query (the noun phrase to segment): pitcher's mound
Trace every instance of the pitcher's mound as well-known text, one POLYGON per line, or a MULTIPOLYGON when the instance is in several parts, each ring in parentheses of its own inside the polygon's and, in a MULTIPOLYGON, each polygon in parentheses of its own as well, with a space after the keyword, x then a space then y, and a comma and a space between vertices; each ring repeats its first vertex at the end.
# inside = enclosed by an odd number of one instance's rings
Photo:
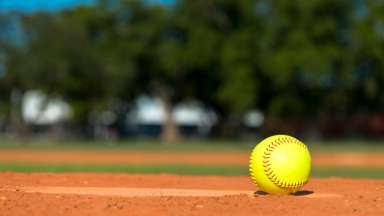
MULTIPOLYGON (((89 195, 93 196, 122 197, 126 197, 130 198, 135 197, 167 197, 165 196, 174 197, 215 197, 226 196, 245 195, 251 197, 258 196, 258 194, 253 191, 229 190, 219 190, 185 189, 157 188, 119 188, 97 187, 51 187, 47 186, 45 187, 8 187, 0 188, 0 191, 16 192, 31 193, 52 194, 63 195, 89 195)), ((342 196, 337 194, 317 194, 312 192, 308 193, 297 193, 292 196, 299 196, 313 198, 336 197, 342 196)), ((268 195, 267 193, 262 195, 268 195)))
POLYGON ((249 177, 193 176, 161 175, 96 174, 68 174, 35 173, 31 174, 15 173, 0 173, 0 215, 14 216, 69 215, 77 216, 88 215, 96 216, 103 215, 273 215, 312 215, 316 216, 325 215, 384 215, 384 180, 359 180, 335 178, 323 179, 311 179, 301 192, 290 196, 274 196, 259 192, 256 186, 251 183, 249 177))

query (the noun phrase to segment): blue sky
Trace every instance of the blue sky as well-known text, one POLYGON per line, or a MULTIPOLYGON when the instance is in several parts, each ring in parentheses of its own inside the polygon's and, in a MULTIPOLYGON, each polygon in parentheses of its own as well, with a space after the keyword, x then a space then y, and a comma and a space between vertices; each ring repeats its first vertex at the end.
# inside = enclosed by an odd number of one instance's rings
POLYGON ((72 7, 77 5, 90 4, 94 1, 92 0, 0 0, 0 10, 3 11, 16 10, 18 11, 31 12, 38 10, 56 11, 65 8, 72 7))
MULTIPOLYGON (((80 5, 87 5, 92 4, 96 0, 0 0, 0 12, 9 11, 15 11, 32 12, 41 10, 50 11, 57 11, 66 8, 68 8, 80 5)), ((176 0, 147 0, 152 3, 158 3, 171 4, 176 0)))

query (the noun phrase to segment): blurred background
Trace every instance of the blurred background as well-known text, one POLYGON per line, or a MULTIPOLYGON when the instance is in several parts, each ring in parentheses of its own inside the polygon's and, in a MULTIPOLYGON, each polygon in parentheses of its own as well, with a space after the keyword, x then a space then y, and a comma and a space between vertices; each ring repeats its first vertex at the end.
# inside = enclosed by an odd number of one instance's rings
POLYGON ((327 146, 357 146, 364 149, 375 149, 383 147, 384 128, 384 2, 375 0, 182 0, 0 0, 0 135, 3 145, 58 142, 81 142, 85 145, 105 143, 137 144, 141 142, 185 144, 191 142, 200 144, 222 142, 229 146, 245 142, 247 150, 263 137, 278 133, 290 134, 311 143, 321 143, 327 146))
POLYGON ((244 0, 240 1, 220 0, 140 0, 56 0, 52 1, 36 0, 21 1, 0 0, 0 131, 7 136, 26 137, 45 136, 63 138, 117 139, 135 137, 159 137, 170 143, 184 137, 213 137, 236 138, 259 137, 278 132, 319 139, 334 138, 384 138, 384 92, 381 87, 384 77, 384 5, 381 1, 357 0, 286 1, 244 0))

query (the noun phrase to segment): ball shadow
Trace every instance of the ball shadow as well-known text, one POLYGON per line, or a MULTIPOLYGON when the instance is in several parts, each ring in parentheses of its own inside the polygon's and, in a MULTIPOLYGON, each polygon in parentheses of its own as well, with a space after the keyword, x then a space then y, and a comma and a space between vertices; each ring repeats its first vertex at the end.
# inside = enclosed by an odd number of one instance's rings
POLYGON ((263 196, 268 195, 268 193, 260 190, 257 191, 253 193, 255 194, 253 195, 258 196, 263 196))
POLYGON ((309 195, 315 193, 313 191, 305 190, 301 190, 303 191, 299 191, 292 194, 294 196, 304 196, 309 195))
MULTIPOLYGON (((312 191, 307 190, 303 190, 301 191, 296 192, 290 195, 294 196, 305 196, 315 193, 312 191)), ((253 195, 258 196, 264 196, 269 195, 268 193, 260 190, 257 191, 253 193, 255 194, 253 195)))

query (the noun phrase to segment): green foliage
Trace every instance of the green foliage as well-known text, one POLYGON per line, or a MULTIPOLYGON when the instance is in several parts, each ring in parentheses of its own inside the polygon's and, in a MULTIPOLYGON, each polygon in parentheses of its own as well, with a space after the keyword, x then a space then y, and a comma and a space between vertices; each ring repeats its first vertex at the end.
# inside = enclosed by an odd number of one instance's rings
POLYGON ((351 47, 353 63, 356 68, 356 72, 354 78, 353 94, 356 95, 354 102, 357 108, 362 111, 379 112, 383 111, 384 100, 382 94, 383 90, 381 84, 384 80, 384 53, 383 49, 384 43, 384 3, 380 1, 366 1, 366 14, 355 19, 353 23, 353 30, 351 33, 351 40, 353 44, 351 47))
POLYGON ((384 80, 384 4, 380 1, 364 1, 362 5, 346 0, 316 0, 312 1, 298 0, 243 0, 239 1, 225 0, 180 0, 173 6, 147 5, 144 1, 102 0, 98 6, 81 7, 53 14, 39 13, 22 16, 27 40, 25 46, 8 50, 6 64, 9 71, 1 80, 1 94, 8 95, 11 87, 25 90, 33 88, 43 89, 51 95, 59 95, 69 100, 75 109, 76 119, 80 120, 93 110, 107 107, 114 98, 127 102, 143 92, 160 93, 173 104, 181 99, 192 98, 201 100, 221 111, 222 115, 239 114, 257 107, 272 117, 315 117, 321 114, 344 112, 351 113, 360 111, 381 112, 384 106, 383 88, 381 84, 384 80), (362 15, 358 15, 360 10, 366 10, 362 15))
POLYGON ((27 90, 33 88, 45 90, 49 96, 60 96, 69 101, 74 109, 75 119, 82 121, 88 118, 88 114, 92 111, 105 108, 113 97, 119 92, 122 86, 129 85, 131 77, 130 62, 124 60, 119 45, 119 41, 115 39, 116 19, 106 11, 100 11, 96 8, 90 8, 78 8, 71 11, 65 11, 59 14, 49 14, 39 13, 24 17, 23 22, 28 41, 27 45, 20 50, 15 50, 8 55, 8 65, 9 71, 6 77, 14 81, 14 88, 17 84, 20 89, 27 90))

